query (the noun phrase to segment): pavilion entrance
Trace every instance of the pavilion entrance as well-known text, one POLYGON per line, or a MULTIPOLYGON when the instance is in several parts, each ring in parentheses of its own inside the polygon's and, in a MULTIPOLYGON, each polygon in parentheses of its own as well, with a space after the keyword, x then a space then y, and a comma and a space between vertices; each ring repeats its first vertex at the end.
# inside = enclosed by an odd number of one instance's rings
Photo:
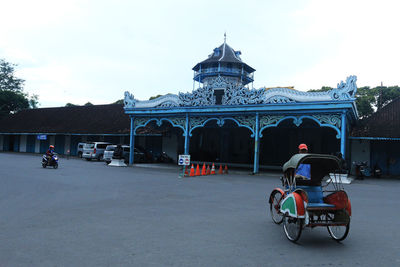
POLYGON ((253 164, 254 158, 254 138, 251 137, 251 131, 248 129, 243 127, 239 127, 236 123, 230 120, 226 120, 223 126, 219 126, 216 121, 210 121, 203 127, 194 129, 191 136, 189 150, 193 161, 216 162, 235 164, 253 164))
POLYGON ((265 129, 262 133, 263 136, 260 140, 260 166, 282 166, 290 157, 298 152, 298 146, 301 142, 307 144, 310 153, 314 153, 331 154, 336 152, 340 152, 340 139, 336 139, 337 132, 333 129, 329 127, 322 127, 314 121, 310 119, 304 119, 301 125, 296 126, 290 118, 281 122, 278 126, 265 129))

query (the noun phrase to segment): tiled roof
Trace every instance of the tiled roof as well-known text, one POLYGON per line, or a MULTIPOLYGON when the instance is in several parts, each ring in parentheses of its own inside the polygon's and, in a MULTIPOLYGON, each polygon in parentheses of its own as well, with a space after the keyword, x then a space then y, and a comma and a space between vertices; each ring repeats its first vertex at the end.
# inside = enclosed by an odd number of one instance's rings
POLYGON ((43 108, 35 109, 27 109, 0 119, 0 133, 65 133, 88 134, 129 134, 130 130, 130 119, 124 112, 123 106, 119 104, 113 104, 109 105, 76 106, 70 107, 43 108))
POLYGON ((224 63, 236 63, 241 65, 249 72, 253 72, 256 70, 251 67, 242 61, 240 57, 240 52, 236 51, 227 44, 223 43, 220 47, 214 49, 213 53, 205 60, 199 63, 194 67, 193 66, 193 70, 198 70, 200 65, 206 65, 219 62, 224 63))
POLYGON ((353 137, 373 137, 396 138, 400 138, 400 97, 394 100, 372 115, 369 118, 361 120, 359 122, 352 130, 350 135, 353 137))

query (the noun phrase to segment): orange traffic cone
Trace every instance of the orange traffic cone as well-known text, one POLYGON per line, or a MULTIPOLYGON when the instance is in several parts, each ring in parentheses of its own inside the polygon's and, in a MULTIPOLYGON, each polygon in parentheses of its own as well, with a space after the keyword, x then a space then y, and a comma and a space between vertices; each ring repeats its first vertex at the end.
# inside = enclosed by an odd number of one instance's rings
POLYGON ((206 175, 210 175, 210 166, 208 165, 207 164, 206 175))
POLYGON ((219 169, 218 174, 223 174, 222 164, 221 163, 219 169))
POLYGON ((211 170, 211 175, 214 175, 215 173, 215 166, 213 162, 211 170))
POLYGON ((224 173, 227 174, 228 174, 228 168, 226 164, 225 167, 224 173))
POLYGON ((206 167, 204 162, 203 165, 201 173, 202 177, 204 175, 206 175, 206 167))
POLYGON ((197 164, 195 176, 200 176, 200 171, 199 164, 197 164))
POLYGON ((190 177, 195 176, 195 172, 193 164, 192 164, 190 172, 190 176, 189 174, 190 177))

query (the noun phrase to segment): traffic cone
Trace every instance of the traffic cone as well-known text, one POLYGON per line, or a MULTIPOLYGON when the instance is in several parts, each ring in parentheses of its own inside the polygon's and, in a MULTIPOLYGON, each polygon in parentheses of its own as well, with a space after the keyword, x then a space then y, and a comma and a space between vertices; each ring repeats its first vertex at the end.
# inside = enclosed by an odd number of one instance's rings
POLYGON ((203 165, 201 173, 202 176, 206 175, 206 167, 204 162, 203 165))
POLYGON ((200 176, 200 171, 199 164, 197 164, 195 176, 200 176))
POLYGON ((228 174, 228 169, 227 165, 225 165, 225 169, 224 173, 227 174, 228 174))
POLYGON ((185 166, 185 170, 184 175, 185 177, 189 176, 189 173, 188 168, 189 167, 185 166))
POLYGON ((215 166, 213 162, 211 170, 211 175, 214 175, 215 173, 215 166))
POLYGON ((207 164, 206 175, 210 175, 210 166, 208 165, 207 164))
POLYGON ((221 163, 219 169, 218 174, 223 174, 222 164, 221 163))
POLYGON ((190 175, 188 176, 192 177, 195 176, 195 172, 193 164, 192 164, 190 172, 190 175))

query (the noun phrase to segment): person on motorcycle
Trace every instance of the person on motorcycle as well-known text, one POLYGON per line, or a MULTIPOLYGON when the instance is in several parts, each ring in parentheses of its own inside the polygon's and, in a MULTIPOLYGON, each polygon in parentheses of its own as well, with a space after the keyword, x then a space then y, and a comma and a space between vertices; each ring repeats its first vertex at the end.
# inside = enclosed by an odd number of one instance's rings
POLYGON ((55 151, 54 150, 54 146, 52 145, 50 145, 48 151, 47 149, 46 154, 47 161, 50 165, 50 163, 55 151))

